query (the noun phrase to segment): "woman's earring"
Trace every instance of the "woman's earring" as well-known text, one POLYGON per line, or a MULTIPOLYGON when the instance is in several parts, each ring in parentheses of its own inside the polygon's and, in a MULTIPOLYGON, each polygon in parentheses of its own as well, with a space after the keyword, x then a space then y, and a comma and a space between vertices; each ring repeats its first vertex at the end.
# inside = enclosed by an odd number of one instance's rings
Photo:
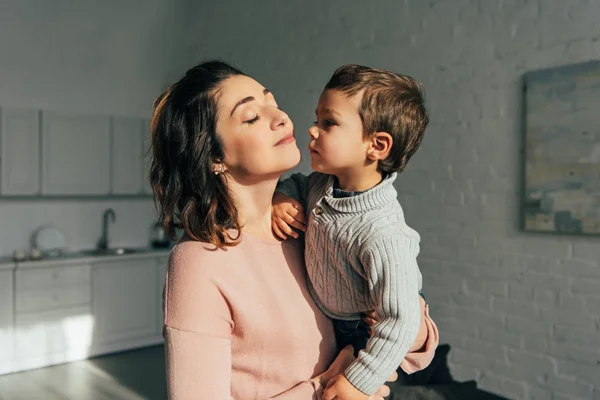
POLYGON ((214 175, 219 175, 219 174, 224 172, 223 170, 223 166, 221 165, 219 165, 218 171, 217 169, 214 173, 216 174, 214 175))

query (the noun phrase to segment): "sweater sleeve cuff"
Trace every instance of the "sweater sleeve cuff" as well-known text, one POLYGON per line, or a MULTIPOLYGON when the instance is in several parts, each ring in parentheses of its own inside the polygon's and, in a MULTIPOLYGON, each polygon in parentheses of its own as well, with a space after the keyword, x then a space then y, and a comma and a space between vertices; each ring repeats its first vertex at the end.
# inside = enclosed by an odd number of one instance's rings
POLYGON ((371 370, 365 365, 360 362, 360 360, 356 360, 346 369, 345 374, 346 379, 356 388, 367 395, 371 395, 381 386, 386 382, 387 378, 383 377, 371 370))

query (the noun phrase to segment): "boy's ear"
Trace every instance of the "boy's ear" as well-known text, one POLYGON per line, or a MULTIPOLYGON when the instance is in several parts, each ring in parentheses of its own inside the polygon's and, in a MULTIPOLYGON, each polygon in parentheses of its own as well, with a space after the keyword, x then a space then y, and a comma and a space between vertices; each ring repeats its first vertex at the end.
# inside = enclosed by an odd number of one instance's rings
POLYGON ((367 151, 367 159, 374 161, 384 160, 390 153, 393 142, 393 138, 389 133, 385 132, 377 132, 372 134, 368 140, 370 142, 369 147, 367 151))

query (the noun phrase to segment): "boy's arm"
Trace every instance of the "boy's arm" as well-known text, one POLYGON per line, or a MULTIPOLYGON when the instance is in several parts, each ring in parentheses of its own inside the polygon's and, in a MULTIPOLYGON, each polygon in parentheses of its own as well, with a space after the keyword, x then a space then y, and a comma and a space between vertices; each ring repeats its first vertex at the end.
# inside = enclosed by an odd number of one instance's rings
POLYGON ((398 235, 390 237, 383 237, 370 244, 360 257, 370 282, 370 286, 381 303, 377 310, 380 320, 373 328, 373 333, 367 344, 366 349, 361 351, 356 361, 346 369, 345 376, 356 388, 367 394, 371 394, 392 375, 406 355, 417 336, 420 324, 419 281, 419 272, 416 260, 419 250, 419 238, 405 235, 398 235))
POLYGON ((308 194, 308 176, 300 173, 293 173, 289 178, 279 181, 276 188, 276 192, 279 192, 298 201, 305 207, 306 203, 306 199, 308 194))

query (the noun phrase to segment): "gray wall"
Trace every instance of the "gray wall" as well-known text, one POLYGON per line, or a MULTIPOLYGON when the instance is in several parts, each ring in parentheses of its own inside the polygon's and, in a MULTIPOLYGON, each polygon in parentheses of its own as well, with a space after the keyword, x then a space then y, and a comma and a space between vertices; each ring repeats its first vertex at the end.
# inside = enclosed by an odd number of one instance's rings
POLYGON ((232 61, 270 88, 292 118, 306 159, 298 169, 309 171, 306 130, 314 118, 314 109, 321 89, 335 68, 349 62, 391 69, 414 76, 426 85, 432 122, 422 146, 398 184, 408 222, 422 234, 421 266, 427 295, 443 341, 452 343, 452 371, 458 379, 476 379, 485 388, 512 398, 545 399, 591 399, 600 379, 600 238, 524 234, 517 230, 518 212, 520 129, 520 80, 524 71, 600 58, 600 1, 553 0, 455 1, 390 0, 374 2, 352 1, 273 1, 250 2, 229 0, 216 2, 189 2, 181 70, 204 58, 219 57, 232 61))
MULTIPOLYGON (((181 18, 179 4, 166 0, 132 1, 2 0, 0 6, 0 106, 48 109, 95 114, 150 117, 152 101, 167 82, 168 71, 173 64, 174 44, 178 42, 178 22, 181 18)), ((151 200, 14 200, 0 199, 0 256, 9 254, 16 248, 28 248, 31 233, 40 225, 51 224, 62 230, 71 249, 94 247, 101 231, 101 218, 103 209, 113 206, 117 215, 117 221, 111 233, 114 245, 146 245, 148 241, 148 229, 154 217, 154 207, 151 200)))

